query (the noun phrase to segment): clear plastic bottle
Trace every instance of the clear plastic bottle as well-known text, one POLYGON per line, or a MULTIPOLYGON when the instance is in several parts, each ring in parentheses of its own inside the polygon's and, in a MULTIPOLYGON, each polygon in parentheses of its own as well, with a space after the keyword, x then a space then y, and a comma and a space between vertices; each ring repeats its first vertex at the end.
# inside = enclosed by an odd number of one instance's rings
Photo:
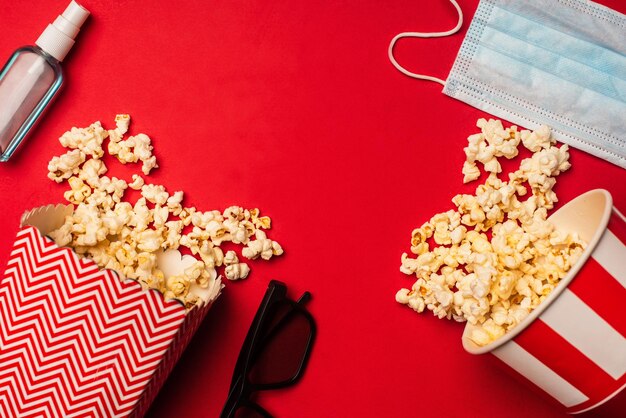
POLYGON ((0 72, 0 162, 8 161, 59 89, 63 81, 61 63, 73 45, 80 28, 89 15, 88 11, 73 0, 64 12, 51 24, 47 27, 38 39, 35 46, 28 46, 17 49, 12 55, 0 72))

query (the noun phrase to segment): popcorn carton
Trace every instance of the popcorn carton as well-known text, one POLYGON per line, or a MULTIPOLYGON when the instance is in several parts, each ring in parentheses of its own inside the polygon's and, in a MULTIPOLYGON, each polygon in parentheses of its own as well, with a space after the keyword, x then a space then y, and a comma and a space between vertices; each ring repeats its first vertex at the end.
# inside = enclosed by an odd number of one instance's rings
MULTIPOLYGON (((142 417, 219 293, 222 287, 219 278, 210 285, 208 302, 188 310, 176 300, 166 300, 156 290, 144 290, 135 280, 121 280, 115 272, 99 268, 93 261, 80 257, 70 249, 59 247, 45 235, 62 224, 65 216, 72 212, 72 206, 41 207, 25 214, 4 274, 0 282, 0 416, 8 418, 47 417, 142 417)), ((167 274, 177 274, 196 261, 193 257, 180 255, 179 251, 168 251, 158 257, 159 267, 167 274)))
POLYGON ((567 412, 575 414, 588 412, 593 417, 623 417, 626 409, 626 320, 621 310, 626 297, 626 218, 613 207, 611 195, 606 190, 592 190, 573 200, 552 215, 549 220, 559 229, 578 232, 588 244, 582 256, 543 303, 511 331, 488 345, 479 347, 469 337, 475 325, 467 323, 463 337, 464 349, 473 354, 490 353, 506 364, 510 371, 528 381, 562 405, 567 412))

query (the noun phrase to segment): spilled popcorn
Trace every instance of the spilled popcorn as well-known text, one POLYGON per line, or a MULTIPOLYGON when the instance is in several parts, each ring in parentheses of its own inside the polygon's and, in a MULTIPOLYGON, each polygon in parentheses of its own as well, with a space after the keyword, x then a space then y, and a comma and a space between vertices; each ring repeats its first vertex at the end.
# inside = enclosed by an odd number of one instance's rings
POLYGON ((134 174, 131 182, 105 175, 107 168, 102 160, 104 140, 108 138, 107 152, 124 164, 141 162, 141 170, 145 176, 158 167, 150 138, 143 133, 124 139, 130 123, 130 115, 116 115, 116 129, 106 131, 98 121, 85 128, 73 128, 61 136, 60 143, 70 150, 63 155, 53 157, 48 166, 48 177, 58 183, 67 182, 70 188, 64 194, 65 199, 75 205, 74 213, 66 217, 64 224, 48 235, 60 246, 70 246, 77 254, 93 259, 100 267, 114 270, 123 277, 137 280, 146 288, 156 289, 164 294, 166 299, 178 299, 188 308, 204 303, 208 294, 206 290, 214 280, 219 280, 217 268, 224 265, 224 274, 228 280, 245 279, 250 271, 249 265, 240 261, 235 251, 223 252, 220 247, 225 241, 243 245, 242 256, 253 260, 259 258, 266 260, 283 253, 281 246, 267 237, 265 231, 271 227, 270 217, 260 215, 259 210, 232 206, 222 212, 215 210, 202 212, 193 207, 183 207, 183 191, 177 191, 171 194, 161 185, 146 183, 142 175, 134 174), (168 277, 157 267, 157 253, 169 249, 175 250, 182 246, 188 248, 197 260, 181 274, 168 277), (141 196, 134 205, 123 200, 127 188, 141 191, 141 196))
POLYGON ((505 129, 500 121, 480 119, 477 123, 482 132, 468 137, 468 146, 464 148, 466 159, 462 171, 465 183, 476 180, 480 175, 479 162, 489 174, 485 182, 477 187, 474 195, 460 194, 451 199, 457 209, 437 214, 424 224, 412 232, 411 247, 412 257, 406 253, 402 254, 400 271, 408 275, 415 275, 417 280, 410 289, 403 288, 396 293, 396 301, 407 305, 419 313, 427 309, 439 317, 478 325, 470 335, 470 339, 480 346, 486 345, 502 336, 518 324, 547 297, 581 255, 585 245, 576 234, 556 230, 547 219, 547 212, 558 199, 553 190, 557 175, 570 168, 568 146, 557 147, 548 127, 544 126, 533 132, 525 130, 518 131, 516 125, 505 129), (517 155, 520 142, 533 153, 532 157, 522 160, 518 169, 508 175, 508 183, 499 179, 498 175, 502 170, 498 157, 513 158, 517 155), (532 193, 524 200, 519 199, 528 193, 527 185, 532 193), (429 240, 435 244, 432 249, 429 240))

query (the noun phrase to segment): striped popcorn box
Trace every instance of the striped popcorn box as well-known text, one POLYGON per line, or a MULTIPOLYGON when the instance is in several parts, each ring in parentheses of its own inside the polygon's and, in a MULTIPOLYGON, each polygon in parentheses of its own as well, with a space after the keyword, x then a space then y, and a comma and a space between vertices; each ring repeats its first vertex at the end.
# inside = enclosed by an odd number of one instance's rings
POLYGON ((598 189, 587 192, 568 203, 549 218, 560 230, 577 232, 588 244, 582 256, 543 303, 515 328, 504 336, 488 345, 479 348, 469 338, 472 324, 466 325, 463 340, 464 349, 473 354, 490 353, 506 364, 507 368, 551 397, 569 413, 597 417, 626 417, 626 316, 621 311, 626 301, 626 218, 612 206, 612 197, 607 191, 598 189))
MULTIPOLYGON (((210 297, 206 304, 187 311, 181 303, 173 300, 166 301, 156 290, 145 290, 134 280, 121 280, 115 272, 99 268, 93 261, 80 257, 70 249, 60 247, 44 235, 62 224, 65 216, 73 210, 71 206, 47 206, 25 214, 4 274, 0 282, 0 418, 48 417, 52 418, 119 417, 139 417, 143 416, 220 291, 221 285, 219 278, 209 287, 210 297)), ((169 251, 159 256, 158 263, 165 274, 177 274, 196 260, 192 257, 169 251)))

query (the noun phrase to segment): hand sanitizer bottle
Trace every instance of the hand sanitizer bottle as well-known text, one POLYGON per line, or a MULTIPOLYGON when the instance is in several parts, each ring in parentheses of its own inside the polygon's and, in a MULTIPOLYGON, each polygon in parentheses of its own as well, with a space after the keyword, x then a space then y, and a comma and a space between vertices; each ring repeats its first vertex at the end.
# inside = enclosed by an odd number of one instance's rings
POLYGON ((15 51, 0 72, 0 162, 8 161, 59 89, 63 81, 61 63, 73 45, 74 39, 90 13, 73 0, 62 14, 53 23, 48 25, 36 42, 34 46, 25 46, 15 51))

